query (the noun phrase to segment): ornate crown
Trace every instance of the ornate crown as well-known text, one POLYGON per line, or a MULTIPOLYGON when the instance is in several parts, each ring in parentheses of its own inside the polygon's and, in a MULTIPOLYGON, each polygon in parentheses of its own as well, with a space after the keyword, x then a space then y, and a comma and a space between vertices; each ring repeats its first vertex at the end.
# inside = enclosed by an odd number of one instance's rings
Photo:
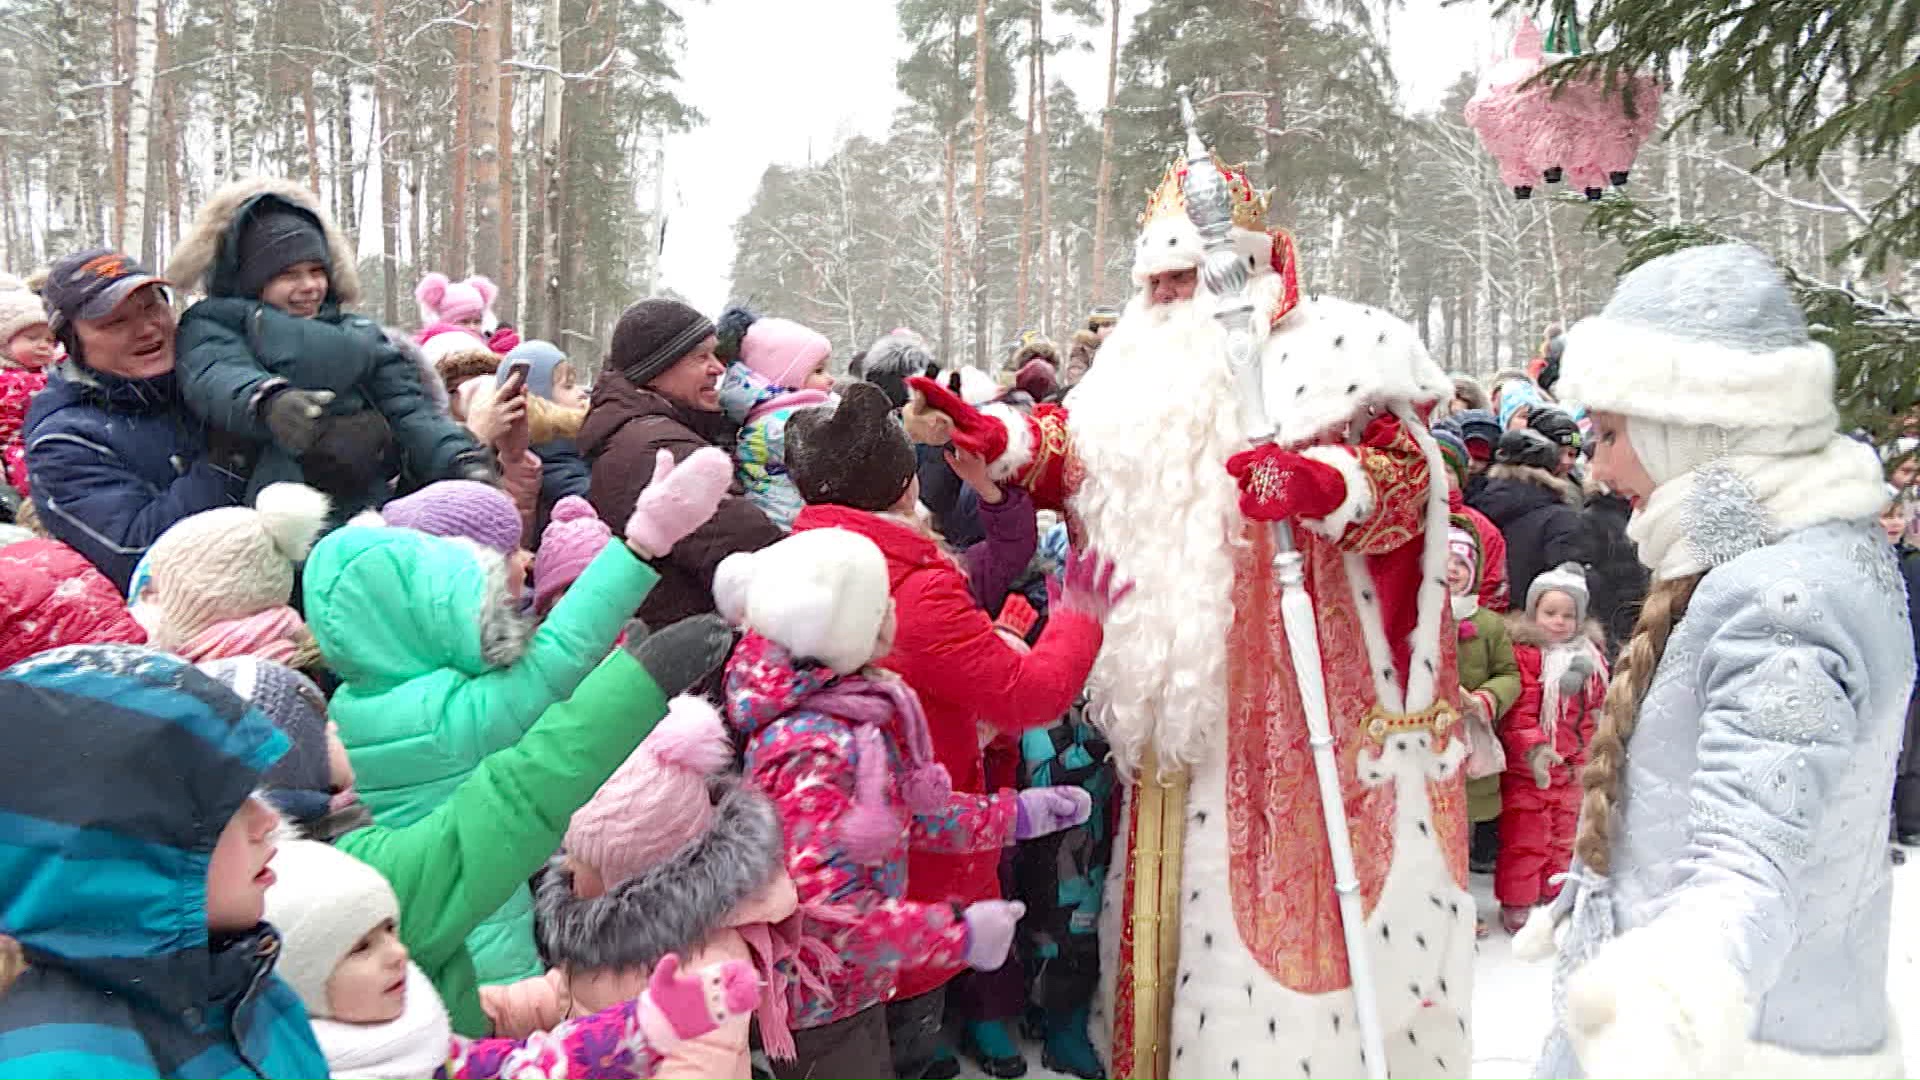
MULTIPOLYGON (((1254 189, 1247 178, 1243 168, 1237 170, 1226 165, 1215 154, 1214 162, 1228 186, 1232 207, 1232 222, 1235 227, 1255 232, 1266 232, 1265 217, 1269 203, 1269 196, 1254 189)), ((1177 157, 1169 166, 1157 190, 1151 193, 1149 200, 1137 223, 1141 225, 1170 214, 1186 215, 1186 201, 1183 186, 1187 171, 1185 157, 1177 157)))

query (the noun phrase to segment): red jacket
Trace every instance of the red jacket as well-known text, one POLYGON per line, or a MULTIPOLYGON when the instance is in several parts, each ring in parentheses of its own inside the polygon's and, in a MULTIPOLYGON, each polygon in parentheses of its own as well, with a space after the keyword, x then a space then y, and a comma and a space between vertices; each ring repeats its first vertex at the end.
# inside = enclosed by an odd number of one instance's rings
MULTIPOLYGON (((995 632, 990 616, 975 603, 964 574, 930 537, 894 518, 839 506, 809 505, 795 519, 794 531, 836 526, 872 539, 887 559, 898 627, 893 652, 875 663, 900 675, 918 693, 925 709, 936 759, 950 771, 955 792, 986 793, 980 724, 1010 734, 1051 724, 1068 711, 1085 683, 1103 638, 1098 621, 1077 613, 1056 611, 1030 653, 1021 654, 995 632)), ((940 855, 910 851, 907 897, 918 901, 966 903, 999 897, 998 851, 967 855, 940 855)), ((899 996, 916 996, 942 986, 952 975, 931 968, 902 973, 899 996)))
POLYGON ((67 645, 106 643, 144 644, 147 636, 129 612, 116 587, 74 549, 50 539, 32 539, 0 547, 0 669, 38 653, 67 645))
MULTIPOLYGON (((1545 694, 1542 679, 1544 637, 1524 614, 1509 615, 1507 622, 1522 683, 1521 694, 1511 709, 1499 720, 1498 731, 1507 755, 1507 774, 1531 785, 1531 770, 1526 758, 1534 747, 1546 741, 1542 712, 1545 694)), ((1556 789, 1567 780, 1577 801, 1579 771, 1587 762, 1587 749, 1598 723, 1608 688, 1608 674, 1598 624, 1588 623, 1582 639, 1596 667, 1577 695, 1561 695, 1558 700, 1559 715, 1554 720, 1554 749, 1564 760, 1566 766, 1556 771, 1556 789)))

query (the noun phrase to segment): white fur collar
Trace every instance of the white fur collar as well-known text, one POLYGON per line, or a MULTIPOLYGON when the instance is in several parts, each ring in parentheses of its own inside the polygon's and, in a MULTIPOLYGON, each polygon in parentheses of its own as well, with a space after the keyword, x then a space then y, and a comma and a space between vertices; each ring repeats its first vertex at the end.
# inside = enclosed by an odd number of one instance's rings
MULTIPOLYGON (((1751 537, 1756 548, 1787 533, 1829 522, 1863 520, 1875 516, 1889 501, 1878 461, 1870 448, 1837 434, 1817 451, 1789 456, 1734 455, 1723 460, 1751 489, 1771 529, 1771 535, 1751 537)), ((1655 580, 1670 580, 1700 573, 1712 568, 1700 555, 1702 537, 1688 535, 1702 527, 1691 505, 1696 482, 1714 462, 1661 484, 1628 523, 1628 535, 1638 546, 1640 560, 1653 571, 1655 580)))

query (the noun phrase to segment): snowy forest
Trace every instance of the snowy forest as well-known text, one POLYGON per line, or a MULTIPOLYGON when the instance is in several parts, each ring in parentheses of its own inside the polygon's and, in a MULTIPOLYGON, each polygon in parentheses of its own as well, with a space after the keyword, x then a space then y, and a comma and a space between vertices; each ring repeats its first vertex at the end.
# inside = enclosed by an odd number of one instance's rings
MULTIPOLYGON (((1023 329, 1064 339, 1095 304, 1124 302, 1135 217, 1178 146, 1175 88, 1190 87, 1218 153, 1273 193, 1270 221, 1296 235, 1304 287, 1383 305, 1414 319, 1447 368, 1484 373, 1525 359, 1546 327, 1594 311, 1621 269, 1663 245, 1722 235, 1757 243, 1794 271, 1813 312, 1879 398, 1907 394, 1916 338, 1909 305, 1918 294, 1916 0, 1816 4, 1801 0, 1480 1, 1502 45, 1526 15, 1585 19, 1598 63, 1633 64, 1675 82, 1629 184, 1595 202, 1555 187, 1517 202, 1460 113, 1488 56, 1459 56, 1459 80, 1434 109, 1402 108, 1389 61, 1397 14, 1415 0, 897 0, 906 53, 894 72, 904 102, 884 138, 856 137, 806 163, 770 167, 734 229, 733 292, 759 309, 812 323, 833 338, 840 361, 895 325, 919 328, 949 360, 996 368, 1023 329), (1048 69, 1071 50, 1105 63, 1105 100, 1082 100, 1048 69)), ((653 280, 657 222, 648 207, 660 135, 702 122, 675 91, 685 40, 673 0, 0 0, 0 264, 20 271, 89 242, 113 243, 160 265, 204 195, 234 175, 269 172, 308 182, 339 221, 357 223, 371 307, 388 322, 408 319, 407 288, 425 269, 487 273, 501 285, 500 316, 591 361, 619 310, 653 280)))

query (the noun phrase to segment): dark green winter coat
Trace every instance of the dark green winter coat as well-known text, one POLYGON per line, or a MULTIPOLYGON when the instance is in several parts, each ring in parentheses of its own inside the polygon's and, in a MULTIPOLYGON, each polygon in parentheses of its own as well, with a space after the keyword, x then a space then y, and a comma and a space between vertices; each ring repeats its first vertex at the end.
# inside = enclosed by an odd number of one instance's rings
MULTIPOLYGON (((1460 684, 1463 694, 1485 689, 1496 701, 1498 713, 1490 719, 1496 724, 1520 695, 1521 680, 1512 642, 1503 617, 1489 609, 1480 608, 1464 623, 1456 657, 1460 684), (1471 636, 1466 635, 1465 626, 1472 626, 1471 636)), ((1467 782, 1469 819, 1475 823, 1493 820, 1500 812, 1499 774, 1467 782)))
POLYGON ((481 454, 471 434, 437 407, 424 382, 424 366, 392 341, 374 321, 342 310, 359 297, 353 251, 321 215, 309 191, 284 181, 261 180, 227 187, 203 208, 167 273, 176 284, 203 283, 210 297, 190 307, 180 319, 176 349, 181 390, 188 408, 214 428, 247 437, 262 445, 247 491, 248 500, 269 482, 305 480, 298 456, 275 442, 258 414, 263 396, 277 385, 335 392, 328 415, 345 416, 376 408, 390 426, 396 456, 357 492, 334 492, 338 519, 383 504, 397 479, 408 487, 459 475, 461 464, 481 454), (317 316, 302 319, 235 292, 240 237, 248 221, 265 207, 307 214, 328 238, 330 291, 317 316))

